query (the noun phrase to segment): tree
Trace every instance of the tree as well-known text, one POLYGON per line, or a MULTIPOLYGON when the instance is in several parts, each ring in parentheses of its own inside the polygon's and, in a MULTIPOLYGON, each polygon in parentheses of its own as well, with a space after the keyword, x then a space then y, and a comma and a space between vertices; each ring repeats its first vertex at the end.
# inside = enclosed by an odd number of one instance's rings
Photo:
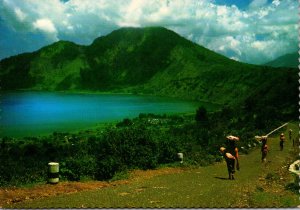
POLYGON ((207 110, 202 106, 198 108, 196 112, 195 120, 200 123, 207 123, 208 121, 207 110))

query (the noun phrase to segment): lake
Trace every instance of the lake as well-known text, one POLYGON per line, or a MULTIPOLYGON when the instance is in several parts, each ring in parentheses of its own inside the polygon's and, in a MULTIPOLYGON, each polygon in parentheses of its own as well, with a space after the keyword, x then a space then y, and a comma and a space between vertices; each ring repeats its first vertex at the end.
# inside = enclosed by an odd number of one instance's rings
POLYGON ((136 117, 141 113, 169 114, 182 113, 195 113, 195 111, 201 104, 209 110, 213 106, 208 103, 204 103, 180 100, 172 98, 151 96, 112 94, 84 94, 72 93, 52 92, 18 91, 16 92, 10 92, 2 93, 1 100, 2 111, 1 126, 1 136, 33 136, 50 134, 55 131, 60 132, 74 131, 96 126, 101 123, 105 123, 115 121, 120 121, 125 118, 132 118, 136 117))

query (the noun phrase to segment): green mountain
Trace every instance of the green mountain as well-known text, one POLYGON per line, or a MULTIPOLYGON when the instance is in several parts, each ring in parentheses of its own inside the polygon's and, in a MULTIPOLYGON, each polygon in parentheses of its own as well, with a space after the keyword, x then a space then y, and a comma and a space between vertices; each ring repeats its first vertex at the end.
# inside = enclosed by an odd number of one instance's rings
POLYGON ((0 75, 2 90, 30 89, 43 90, 79 90, 124 92, 172 96, 186 99, 203 100, 225 104, 241 104, 248 99, 249 103, 261 102, 265 100, 279 108, 289 107, 293 103, 297 104, 297 69, 291 68, 276 68, 252 65, 238 62, 227 58, 185 39, 172 31, 159 27, 149 27, 147 28, 124 28, 114 31, 106 36, 97 38, 90 46, 81 46, 70 42, 60 41, 35 52, 23 54, 5 59, 0 62, 0 75), (279 97, 284 97, 285 101, 280 101, 279 97), (250 94, 254 101, 249 100, 250 94))
POLYGON ((279 57, 263 65, 275 67, 285 67, 298 68, 299 63, 298 58, 299 60, 299 56, 298 52, 293 52, 295 53, 286 54, 279 57))
POLYGON ((86 59, 84 55, 84 47, 75 44, 71 42, 60 41, 43 48, 35 52, 22 54, 5 59, 2 60, 0 64, 1 83, 2 89, 7 90, 23 89, 29 88, 47 90, 55 90, 64 89, 63 84, 68 80, 69 88, 79 87, 80 68, 83 67, 86 59))

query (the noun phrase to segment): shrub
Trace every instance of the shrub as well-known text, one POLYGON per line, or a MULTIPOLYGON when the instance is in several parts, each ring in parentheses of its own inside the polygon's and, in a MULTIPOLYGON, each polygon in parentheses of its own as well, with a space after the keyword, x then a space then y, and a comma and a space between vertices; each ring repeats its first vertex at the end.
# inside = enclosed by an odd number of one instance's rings
POLYGON ((125 169, 124 168, 119 158, 115 156, 110 155, 101 158, 101 155, 97 160, 97 166, 96 170, 95 177, 97 180, 105 180, 110 179, 118 172, 120 172, 125 169))
POLYGON ((115 126, 120 127, 125 126, 129 126, 133 124, 132 120, 131 120, 127 118, 126 118, 121 122, 116 124, 118 125, 115 126))
POLYGON ((60 174, 64 180, 65 179, 72 181, 77 181, 81 180, 82 177, 89 177, 94 178, 96 169, 96 159, 92 156, 85 155, 85 156, 76 157, 72 157, 68 158, 63 162, 60 165, 60 174))
POLYGON ((202 106, 198 108, 196 112, 195 119, 197 122, 202 123, 207 123, 208 121, 208 119, 207 110, 202 106))
POLYGON ((119 172, 115 173, 115 174, 110 181, 114 181, 128 179, 129 178, 129 174, 127 170, 126 170, 119 172))
POLYGON ((181 150, 178 142, 174 140, 170 139, 167 139, 159 141, 158 146, 158 151, 159 149, 158 156, 158 162, 161 164, 169 163, 173 162, 178 161, 177 153, 179 152, 183 152, 181 150))

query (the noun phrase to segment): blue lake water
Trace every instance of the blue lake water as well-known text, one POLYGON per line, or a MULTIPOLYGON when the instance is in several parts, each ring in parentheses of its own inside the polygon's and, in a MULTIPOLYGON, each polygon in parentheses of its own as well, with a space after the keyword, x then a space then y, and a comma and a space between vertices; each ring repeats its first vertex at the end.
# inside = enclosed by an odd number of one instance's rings
POLYGON ((1 122, 1 136, 33 136, 51 133, 55 131, 61 132, 78 130, 96 126, 101 123, 116 121, 120 121, 125 118, 132 118, 136 117, 141 113, 169 114, 193 112, 201 105, 210 107, 210 104, 180 100, 171 98, 150 96, 130 95, 108 94, 80 94, 53 92, 21 92, 14 92, 2 93, 1 100, 2 115, 1 122))

